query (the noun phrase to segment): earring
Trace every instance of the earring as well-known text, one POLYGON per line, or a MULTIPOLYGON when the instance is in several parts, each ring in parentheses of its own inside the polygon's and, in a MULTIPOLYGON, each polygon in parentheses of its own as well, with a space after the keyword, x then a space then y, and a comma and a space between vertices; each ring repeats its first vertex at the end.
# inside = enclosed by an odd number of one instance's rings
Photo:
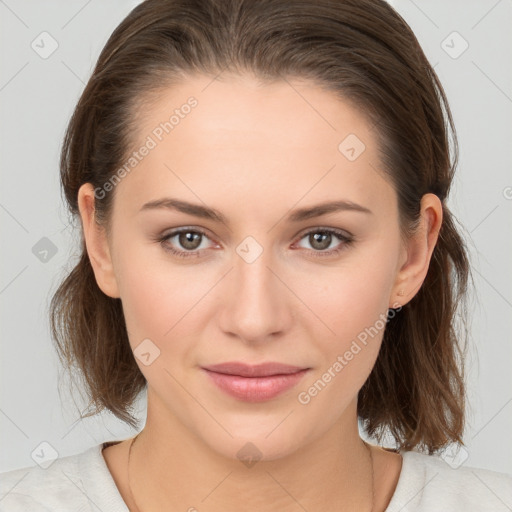
POLYGON ((405 295, 404 290, 400 290, 398 293, 399 296, 403 296, 405 295))

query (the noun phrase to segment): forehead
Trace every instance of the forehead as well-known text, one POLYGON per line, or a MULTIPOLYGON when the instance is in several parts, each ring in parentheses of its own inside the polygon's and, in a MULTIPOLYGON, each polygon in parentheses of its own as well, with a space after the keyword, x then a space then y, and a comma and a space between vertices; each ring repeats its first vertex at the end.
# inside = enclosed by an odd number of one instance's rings
POLYGON ((138 139, 150 133, 162 122, 168 121, 175 111, 180 117, 175 116, 172 137, 178 141, 182 135, 188 139, 202 137, 201 146, 223 143, 228 147, 249 149, 253 146, 264 144, 270 148, 289 148, 294 145, 300 147, 330 147, 336 150, 340 139, 352 132, 372 145, 369 125, 363 114, 344 99, 310 81, 289 79, 263 83, 249 75, 228 75, 221 78, 196 76, 158 92, 140 117, 138 139), (198 104, 183 115, 178 111, 186 105, 188 98, 194 98, 198 104))
POLYGON ((148 143, 153 147, 121 184, 131 196, 131 202, 137 205, 174 191, 177 187, 192 199, 194 195, 212 200, 222 192, 221 202, 235 195, 262 200, 263 195, 271 206, 280 197, 293 204, 307 193, 310 198, 325 198, 326 193, 339 191, 338 197, 343 196, 354 201, 368 204, 391 192, 390 186, 377 171, 380 166, 376 138, 366 117, 348 102, 340 99, 335 94, 307 81, 284 80, 263 84, 251 76, 225 76, 220 79, 202 76, 196 76, 159 92, 140 114, 134 139, 134 150, 148 143))

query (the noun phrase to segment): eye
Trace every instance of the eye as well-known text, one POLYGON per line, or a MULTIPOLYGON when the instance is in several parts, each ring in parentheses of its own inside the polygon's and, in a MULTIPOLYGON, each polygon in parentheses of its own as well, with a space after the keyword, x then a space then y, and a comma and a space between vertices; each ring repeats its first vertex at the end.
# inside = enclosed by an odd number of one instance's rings
MULTIPOLYGON (((200 257, 200 252, 208 248, 208 245, 201 247, 203 241, 206 239, 211 240, 208 236, 202 229, 184 227, 173 231, 163 236, 156 239, 162 246, 164 250, 180 258, 195 257, 200 257)), ((336 255, 350 246, 354 240, 353 236, 339 230, 331 228, 316 228, 307 232, 301 236, 300 241, 306 239, 313 249, 307 251, 315 257, 326 257, 336 255), (333 249, 331 244, 336 243, 336 239, 340 242, 333 249)))
POLYGON ((331 228, 316 228, 302 235, 301 240, 307 239, 307 241, 313 249, 310 253, 314 256, 324 257, 327 256, 332 256, 339 253, 347 248, 352 244, 354 240, 353 236, 346 234, 339 230, 331 228), (326 251, 332 244, 336 242, 336 238, 342 243, 326 251))
POLYGON ((208 248, 200 246, 204 238, 208 238, 207 234, 202 230, 189 228, 182 228, 173 231, 158 239, 164 249, 165 250, 179 257, 199 257, 199 251, 208 248), (183 248, 185 250, 176 249, 176 245, 183 248), (170 242, 175 238, 174 245, 170 242))

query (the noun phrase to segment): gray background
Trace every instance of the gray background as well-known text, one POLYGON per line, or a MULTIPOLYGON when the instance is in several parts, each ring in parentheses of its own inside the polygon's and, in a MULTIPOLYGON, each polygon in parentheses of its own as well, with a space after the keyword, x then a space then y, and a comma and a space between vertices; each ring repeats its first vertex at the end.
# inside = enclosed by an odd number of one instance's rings
MULTIPOLYGON (((47 312, 50 296, 76 259, 78 232, 74 231, 60 197, 58 156, 65 127, 98 55, 111 32, 138 1, 115 0, 29 1, 0 0, 1 67, 0 76, 0 125, 1 171, 0 198, 1 247, 0 284, 1 324, 0 471, 36 464, 32 454, 48 442, 61 457, 82 451, 105 440, 130 437, 134 432, 110 414, 79 420, 79 410, 86 406, 77 393, 70 395, 50 339, 47 312), (39 52, 51 50, 52 39, 40 33, 48 32, 59 47, 45 59, 31 47, 34 40, 39 52)), ((454 466, 474 466, 512 473, 512 375, 511 369, 512 278, 512 194, 511 151, 512 131, 511 0, 496 1, 396 0, 393 5, 411 26, 444 85, 453 112, 460 143, 460 164, 448 204, 467 231, 477 289, 472 301, 472 346, 468 363, 468 429, 465 438, 467 451, 454 457, 448 453, 445 459, 454 466)), ((145 418, 144 395, 137 405, 140 418, 145 418)))

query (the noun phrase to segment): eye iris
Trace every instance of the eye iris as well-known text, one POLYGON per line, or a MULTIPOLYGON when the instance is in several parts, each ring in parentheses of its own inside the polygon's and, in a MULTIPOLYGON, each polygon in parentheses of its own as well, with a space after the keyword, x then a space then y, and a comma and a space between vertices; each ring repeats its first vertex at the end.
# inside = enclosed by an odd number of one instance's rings
POLYGON ((309 239, 310 237, 310 242, 312 246, 313 247, 319 250, 325 249, 329 247, 331 240, 332 235, 329 233, 318 232, 316 233, 310 234, 309 239), (314 245, 319 241, 320 241, 320 247, 314 245))
POLYGON ((179 242, 181 246, 187 249, 191 250, 195 250, 200 244, 201 234, 192 232, 183 232, 179 234, 179 242))

